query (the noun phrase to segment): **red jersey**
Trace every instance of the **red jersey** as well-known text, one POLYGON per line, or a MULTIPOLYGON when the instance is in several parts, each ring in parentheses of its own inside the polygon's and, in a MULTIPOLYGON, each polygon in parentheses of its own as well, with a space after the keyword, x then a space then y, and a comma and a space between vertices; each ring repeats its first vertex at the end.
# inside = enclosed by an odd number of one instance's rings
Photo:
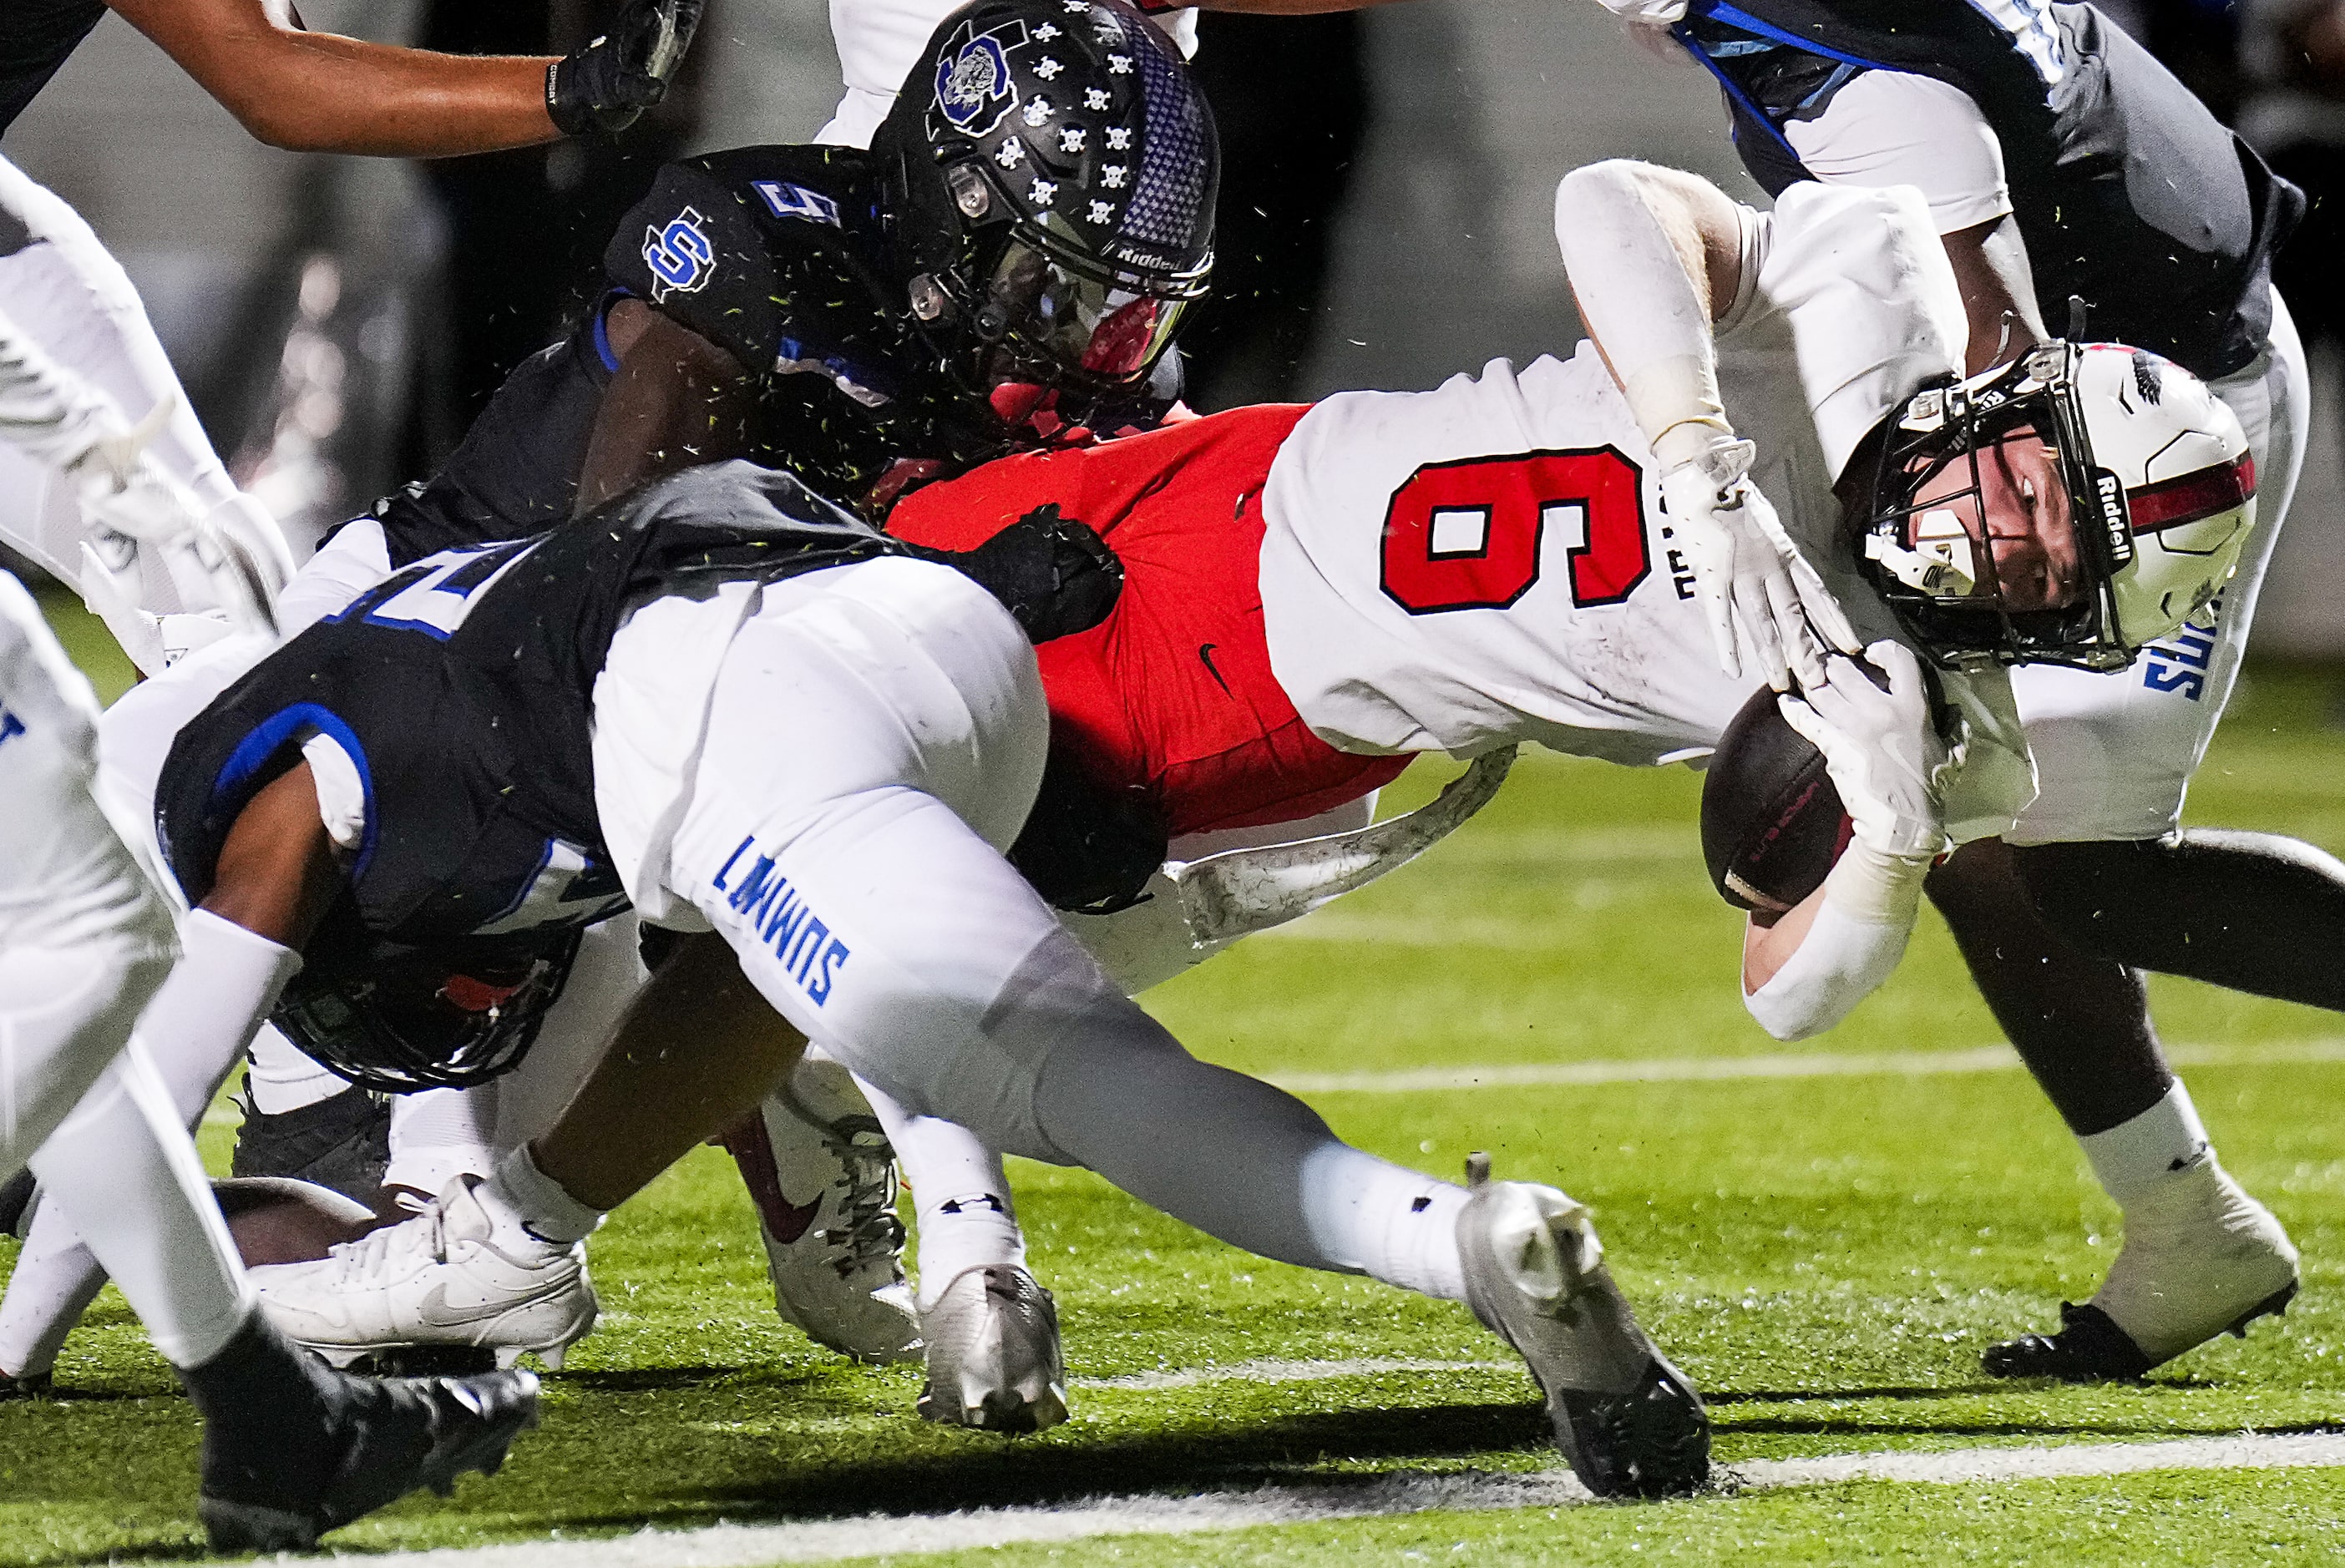
POLYGON ((1053 747, 1065 747, 1101 785, 1146 790, 1174 835, 1291 821, 1325 812, 1383 785, 1406 767, 1407 755, 1351 755, 1332 748, 1307 727, 1270 669, 1259 588, 1263 491, 1274 456, 1307 406, 1269 404, 1184 421, 1099 445, 1011 457, 913 492, 889 514, 888 531, 916 544, 969 550, 1038 507, 1050 503, 1097 531, 1122 560, 1126 578, 1117 606, 1098 627, 1041 644, 1037 652, 1051 713, 1053 747))

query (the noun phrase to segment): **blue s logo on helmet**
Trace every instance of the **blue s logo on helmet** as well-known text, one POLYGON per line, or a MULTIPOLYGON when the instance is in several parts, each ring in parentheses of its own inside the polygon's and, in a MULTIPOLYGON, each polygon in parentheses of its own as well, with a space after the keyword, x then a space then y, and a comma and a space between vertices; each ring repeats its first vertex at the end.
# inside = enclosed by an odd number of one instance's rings
POLYGON ((995 128, 1016 101, 1017 92, 1002 42, 992 34, 965 37, 938 59, 935 81, 936 108, 951 126, 970 137, 981 137, 995 128))
POLYGON ((715 270, 713 248, 703 227, 706 219, 688 206, 665 226, 647 228, 642 254, 652 275, 655 304, 677 292, 695 292, 704 287, 715 270))

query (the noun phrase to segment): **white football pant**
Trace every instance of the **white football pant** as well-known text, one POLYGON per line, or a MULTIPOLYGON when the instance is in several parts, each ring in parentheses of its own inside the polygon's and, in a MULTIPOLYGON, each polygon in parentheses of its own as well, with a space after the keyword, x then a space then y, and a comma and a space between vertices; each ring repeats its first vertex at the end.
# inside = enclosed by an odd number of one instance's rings
POLYGON ((704 741, 667 852, 664 883, 726 938, 753 984, 797 1028, 910 1113, 961 1123, 990 1148, 1091 1169, 1142 1200, 1238 1247, 1291 1263, 1357 1271, 1423 1287, 1413 1266, 1390 1267, 1392 1254, 1423 1255, 1424 1239, 1395 1239, 1393 1216, 1421 1215, 1435 1252, 1454 1250, 1454 1205, 1432 1198, 1450 1188, 1344 1146, 1308 1106, 1259 1080, 1197 1060, 1114 985, 1000 855, 1030 810, 1048 744, 1048 713, 1030 646, 998 602, 949 568, 891 559, 849 566, 780 585, 734 639, 711 696, 704 741))
POLYGON ((177 1366, 196 1366, 218 1352, 249 1315, 253 1301, 188 1136, 131 1030, 170 968, 175 948, 168 908, 100 811, 92 793, 95 700, 18 582, 0 574, 0 796, 9 806, 0 816, 0 1174, 32 1164, 45 1198, 75 1220, 143 1320, 158 1350, 177 1366))

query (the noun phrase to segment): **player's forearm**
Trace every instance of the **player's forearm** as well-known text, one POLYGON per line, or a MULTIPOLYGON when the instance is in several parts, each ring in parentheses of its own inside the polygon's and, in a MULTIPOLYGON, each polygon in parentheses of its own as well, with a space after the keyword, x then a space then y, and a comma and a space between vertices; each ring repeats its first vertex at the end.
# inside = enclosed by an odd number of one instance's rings
POLYGON ((1930 857, 1893 855, 1871 849, 1861 841, 1851 844, 1821 889, 1771 928, 1752 927, 1744 956, 1744 998, 1748 1010, 1775 1037, 1788 1041, 1809 1037, 1832 1027, 1895 971, 1910 938, 1930 857))
POLYGON ((1732 434, 1719 395, 1711 323, 1735 298, 1741 284, 1741 223, 1733 205, 1713 187, 1691 176, 1624 160, 1612 160, 1575 170, 1558 186, 1556 235, 1581 319, 1620 387, 1644 434, 1665 464, 1683 460, 1675 446, 1703 447, 1732 434))
POLYGON ((544 106, 548 57, 462 56, 396 47, 282 25, 255 0, 109 0, 114 8, 163 49, 259 140, 288 149, 418 157, 453 156, 538 144, 560 136, 544 106))
POLYGON ((1942 243, 1961 290, 1969 331, 1965 355, 1967 373, 1975 375, 2010 359, 2047 335, 2035 297, 2028 258, 2014 217, 2007 214, 1993 221, 1942 236, 1942 243))

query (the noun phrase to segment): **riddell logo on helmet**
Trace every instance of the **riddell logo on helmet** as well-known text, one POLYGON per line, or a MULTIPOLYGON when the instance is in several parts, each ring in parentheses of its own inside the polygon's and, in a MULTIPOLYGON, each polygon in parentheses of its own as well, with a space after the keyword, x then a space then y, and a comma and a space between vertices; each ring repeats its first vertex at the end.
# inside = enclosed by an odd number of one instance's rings
POLYGON ((2122 484, 2116 474, 2105 470, 2094 470, 2094 482, 2096 498, 2102 514, 2105 531, 2113 557, 2121 563, 2132 560, 2134 551, 2122 484))
POLYGON ((1174 269, 1175 262, 1158 253, 1142 250, 1125 245, 1118 245, 1112 253, 1114 260, 1132 266, 1169 271, 1174 269))
POLYGON ((974 35, 974 24, 966 24, 961 34, 936 63, 935 107, 952 127, 973 138, 985 137, 997 127, 1017 100, 1018 89, 1008 65, 1007 49, 1026 43, 1023 24, 1016 24, 1000 34, 974 35))

